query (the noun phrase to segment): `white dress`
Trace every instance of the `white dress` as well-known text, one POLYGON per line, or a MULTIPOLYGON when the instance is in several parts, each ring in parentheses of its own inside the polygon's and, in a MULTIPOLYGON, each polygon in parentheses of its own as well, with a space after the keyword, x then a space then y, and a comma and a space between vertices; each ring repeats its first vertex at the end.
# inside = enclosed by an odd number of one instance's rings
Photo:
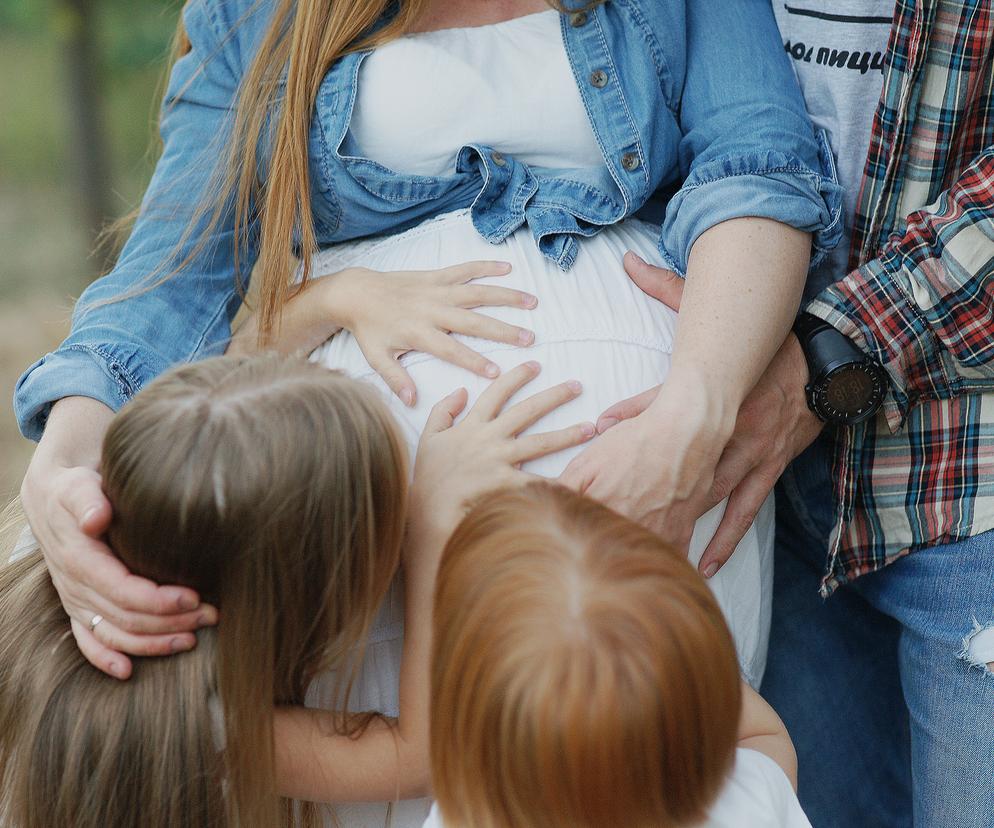
MULTIPOLYGON (((706 821, 694 828, 812 828, 785 773, 771 758, 755 750, 740 748, 736 752, 735 766, 718 799, 711 808, 706 821)), ((422 828, 459 828, 459 826, 444 824, 436 805, 422 828)))
MULTIPOLYGON (((583 395, 540 421, 535 430, 551 430, 596 418, 610 405, 664 381, 669 368, 676 314, 645 295, 628 279, 621 264, 625 251, 633 250, 649 262, 657 260, 658 227, 630 218, 585 240, 573 268, 565 273, 541 254, 527 228, 521 228, 499 245, 491 245, 475 231, 468 210, 445 214, 400 234, 339 245, 318 254, 311 262, 316 276, 356 265, 380 271, 429 270, 474 260, 502 260, 512 263, 511 275, 481 281, 531 292, 540 299, 537 309, 486 308, 483 313, 535 331, 535 345, 524 348, 459 337, 505 370, 531 359, 541 363, 541 375, 521 392, 526 396, 567 379, 582 381, 583 395)), ((525 163, 576 167, 602 158, 562 46, 557 13, 549 11, 481 28, 447 30, 405 37, 380 48, 363 61, 351 126, 353 140, 366 156, 402 173, 439 174, 453 167, 457 148, 476 139, 525 163)), ((773 516, 770 500, 730 560, 710 583, 729 623, 746 680, 757 686, 765 664, 770 610, 773 516)), ((364 380, 378 388, 405 432, 412 458, 431 405, 460 386, 468 388, 471 404, 489 382, 424 353, 410 353, 401 359, 418 388, 418 406, 407 409, 370 368, 351 333, 343 332, 315 351, 311 359, 364 380)), ((399 585, 393 586, 377 623, 352 707, 396 714, 402 630, 402 598, 399 585)), ((338 806, 337 815, 346 828, 384 825, 384 806, 338 806)), ((697 521, 690 558, 698 562, 723 513, 723 503, 697 521)), ((419 827, 427 811, 426 802, 395 804, 391 821, 393 828, 419 827)), ((580 448, 528 463, 529 472, 556 478, 580 448)), ((310 704, 332 707, 325 683, 319 682, 309 697, 310 704)), ((659 445, 658 462, 666 463, 666 445, 659 445)))

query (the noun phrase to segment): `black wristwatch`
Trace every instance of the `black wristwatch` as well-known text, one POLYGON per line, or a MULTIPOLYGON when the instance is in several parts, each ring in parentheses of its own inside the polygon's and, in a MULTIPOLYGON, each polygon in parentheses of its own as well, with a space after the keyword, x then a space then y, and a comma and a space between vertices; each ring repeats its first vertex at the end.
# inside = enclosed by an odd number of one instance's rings
POLYGON ((887 374, 878 362, 864 353, 847 337, 819 318, 807 313, 801 313, 797 318, 793 329, 799 340, 809 368, 810 380, 805 389, 808 406, 823 422, 844 425, 856 424, 874 416, 881 406, 888 387, 887 374))

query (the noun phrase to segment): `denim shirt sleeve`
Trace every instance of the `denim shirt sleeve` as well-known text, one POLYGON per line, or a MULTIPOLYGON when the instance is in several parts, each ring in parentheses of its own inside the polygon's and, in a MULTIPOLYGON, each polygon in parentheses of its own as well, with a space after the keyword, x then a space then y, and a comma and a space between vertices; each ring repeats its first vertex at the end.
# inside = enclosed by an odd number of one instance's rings
POLYGON ((783 48, 769 0, 690 0, 687 4, 687 67, 679 114, 683 136, 680 147, 680 162, 684 183, 668 204, 659 248, 667 266, 684 275, 693 243, 704 231, 725 220, 748 216, 769 218, 814 234, 814 263, 838 243, 841 232, 841 193, 827 139, 816 133, 807 114, 797 81, 783 48))
MULTIPOLYGON (((192 48, 174 66, 166 93, 160 125, 163 148, 135 226, 112 272, 91 284, 76 303, 70 335, 60 347, 28 368, 15 386, 14 409, 24 436, 39 439, 53 403, 73 394, 94 398, 117 410, 146 383, 174 364, 223 351, 230 334, 230 322, 240 303, 234 263, 233 211, 228 210, 198 248, 199 231, 188 232, 188 225, 205 192, 214 184, 223 159, 239 78, 239 42, 230 33, 235 21, 217 20, 215 10, 235 5, 194 0, 184 10, 184 23, 192 48), (160 277, 179 266, 175 276, 163 282, 160 277)), ((252 232, 240 249, 243 281, 257 254, 252 232)))

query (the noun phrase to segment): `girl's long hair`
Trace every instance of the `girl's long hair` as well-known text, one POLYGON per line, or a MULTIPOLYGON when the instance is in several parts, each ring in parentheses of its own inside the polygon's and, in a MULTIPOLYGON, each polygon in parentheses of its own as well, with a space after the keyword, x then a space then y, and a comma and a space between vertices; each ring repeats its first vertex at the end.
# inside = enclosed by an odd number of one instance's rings
POLYGON ((0 569, 0 821, 5 828, 259 828, 315 822, 314 809, 278 800, 274 785, 273 709, 275 704, 301 704, 310 679, 327 668, 341 668, 342 694, 347 699, 353 648, 361 645, 399 560, 406 506, 406 453, 391 418, 370 388, 314 365, 287 359, 223 357, 180 368, 149 385, 114 419, 105 439, 100 472, 115 514, 107 539, 131 571, 156 581, 188 585, 220 608, 219 626, 198 631, 196 650, 170 657, 135 659, 132 679, 123 683, 97 672, 80 654, 41 554, 36 550, 0 569))
MULTIPOLYGON (((320 83, 331 66, 346 54, 379 46, 412 30, 429 6, 429 0, 259 0, 244 15, 245 19, 266 4, 274 6, 271 22, 241 82, 230 135, 225 134, 227 158, 218 168, 205 202, 196 206, 179 249, 189 248, 185 257, 170 256, 163 261, 161 270, 151 274, 151 287, 174 276, 205 250, 211 234, 234 215, 235 272, 240 272, 251 225, 257 223, 259 252, 253 278, 259 282, 260 340, 266 344, 291 293, 297 253, 302 261, 301 288, 310 276, 310 257, 318 250, 311 204, 308 134, 320 83), (264 181, 261 172, 260 148, 267 148, 264 181)), ((190 52, 191 46, 181 21, 174 39, 173 61, 190 52)), ((551 8, 566 12, 563 0, 547 0, 551 8)), ((117 229, 122 232, 133 222, 135 215, 127 217, 117 229)), ((205 147, 206 155, 217 155, 219 147, 205 147)), ((604 0, 593 0, 581 8, 596 6, 604 0)))
POLYGON ((469 512, 448 543, 440 567, 435 604, 430 731, 433 788, 446 823, 461 828, 664 828, 694 824, 704 818, 732 766, 741 704, 740 680, 733 642, 718 605, 702 578, 684 557, 652 533, 594 501, 547 483, 489 496, 469 512))

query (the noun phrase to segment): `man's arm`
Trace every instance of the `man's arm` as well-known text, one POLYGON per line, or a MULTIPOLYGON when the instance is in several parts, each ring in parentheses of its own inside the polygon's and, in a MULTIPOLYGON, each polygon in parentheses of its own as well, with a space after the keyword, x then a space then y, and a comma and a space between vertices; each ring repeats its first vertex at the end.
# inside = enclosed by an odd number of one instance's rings
POLYGON ((897 430, 918 400, 948 398, 963 394, 994 391, 994 147, 990 147, 965 169, 957 181, 932 204, 910 215, 903 236, 893 237, 880 257, 868 262, 818 295, 806 309, 834 326, 884 365, 892 385, 883 409, 891 430, 897 430))

